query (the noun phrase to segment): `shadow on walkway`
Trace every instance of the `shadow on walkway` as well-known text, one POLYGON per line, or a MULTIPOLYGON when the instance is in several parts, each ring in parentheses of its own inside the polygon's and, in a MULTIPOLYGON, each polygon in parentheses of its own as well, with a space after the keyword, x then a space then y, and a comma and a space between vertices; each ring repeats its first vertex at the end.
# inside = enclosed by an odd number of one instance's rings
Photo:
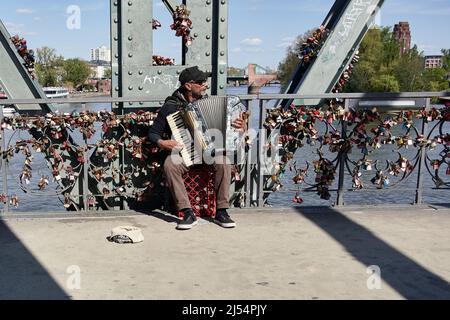
POLYGON ((395 290, 406 299, 450 299, 450 283, 436 274, 425 268, 395 248, 376 236, 369 230, 348 218, 341 213, 328 207, 320 208, 315 207, 313 211, 308 208, 297 208, 299 213, 319 227, 339 243, 354 257, 360 262, 367 266, 376 265, 380 267, 381 271, 381 279, 395 290))
POLYGON ((66 293, 55 281, 33 255, 21 242, 3 221, 0 221, 0 300, 13 300, 11 299, 26 300, 32 299, 39 300, 53 299, 62 300, 71 299, 66 293))

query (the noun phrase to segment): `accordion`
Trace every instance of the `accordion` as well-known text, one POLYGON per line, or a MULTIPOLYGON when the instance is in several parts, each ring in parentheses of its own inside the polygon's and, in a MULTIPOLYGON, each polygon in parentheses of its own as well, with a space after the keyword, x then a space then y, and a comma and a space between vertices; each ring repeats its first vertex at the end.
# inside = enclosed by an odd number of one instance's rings
POLYGON ((233 122, 243 114, 245 118, 247 116, 246 109, 238 97, 234 96, 222 97, 214 96, 198 100, 188 105, 185 109, 172 114, 167 117, 167 120, 172 132, 175 141, 181 143, 185 146, 180 152, 184 164, 188 167, 198 164, 202 164, 205 156, 213 157, 219 154, 225 154, 235 153, 238 149, 242 147, 243 134, 237 129, 232 126, 233 122))

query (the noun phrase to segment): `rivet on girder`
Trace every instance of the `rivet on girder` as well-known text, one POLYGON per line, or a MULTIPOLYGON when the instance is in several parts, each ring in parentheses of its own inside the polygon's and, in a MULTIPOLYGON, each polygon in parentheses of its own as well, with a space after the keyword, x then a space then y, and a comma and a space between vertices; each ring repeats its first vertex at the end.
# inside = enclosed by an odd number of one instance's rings
POLYGON ((206 52, 206 56, 210 56, 210 52, 206 52))
POLYGON ((211 20, 210 16, 209 18, 208 16, 206 19, 207 22, 210 22, 211 20))
POLYGON ((132 19, 129 19, 128 22, 130 24, 132 24, 132 19))
POLYGON ((226 2, 227 1, 223 0, 221 2, 222 5, 226 4, 226 2))
POLYGON ((134 89, 132 88, 134 87, 130 86, 127 88, 131 91, 134 89))
POLYGON ((114 3, 114 6, 117 6, 118 4, 118 2, 116 0, 114 3))
POLYGON ((208 5, 212 4, 211 3, 211 0, 207 0, 206 3, 208 5))
POLYGON ((225 35, 221 34, 220 37, 220 39, 225 39, 225 35))
POLYGON ((194 33, 194 37, 198 37, 198 33, 194 33))
POLYGON ((220 70, 220 74, 224 74, 226 72, 223 70, 224 69, 220 70))
POLYGON ((140 106, 141 105, 145 104, 143 102, 139 102, 140 106))
POLYGON ((159 69, 157 73, 160 75, 162 74, 162 71, 160 70, 159 69))
POLYGON ((179 70, 177 70, 176 73, 179 74, 182 72, 179 70))
POLYGON ((128 55, 130 58, 134 56, 132 55, 134 54, 130 53, 128 55))
POLYGON ((132 4, 132 1, 129 1, 128 4, 130 6, 132 6, 133 2, 132 4))
POLYGON ((210 40, 208 39, 211 39, 211 37, 212 36, 208 35, 207 34, 206 39, 210 40))
POLYGON ((221 51, 220 54, 220 56, 224 56, 225 54, 225 52, 221 51))
POLYGON ((119 91, 119 87, 117 87, 116 86, 115 91, 119 91))
POLYGON ((133 102, 129 102, 129 105, 133 105, 133 102))
POLYGON ((144 89, 142 88, 144 87, 140 86, 137 88, 142 91, 144 89))
POLYGON ((133 39, 132 35, 131 37, 130 35, 128 38, 129 41, 132 41, 133 39))
POLYGON ((134 73, 131 71, 129 71, 128 74, 131 75, 134 73))
POLYGON ((115 74, 117 77, 119 74, 119 72, 116 71, 115 74))
POLYGON ((118 19, 116 17, 114 20, 114 23, 118 23, 118 19))
POLYGON ((220 20, 221 22, 225 22, 225 18, 222 17, 220 20))
POLYGON ((114 37, 114 41, 118 41, 118 37, 114 37))
POLYGON ((140 75, 144 74, 143 73, 142 69, 141 71, 140 69, 138 73, 140 74, 138 75, 140 75))
POLYGON ((119 55, 117 54, 115 54, 115 58, 119 58, 119 55))
POLYGON ((222 85, 219 86, 220 89, 224 89, 224 86, 222 85))

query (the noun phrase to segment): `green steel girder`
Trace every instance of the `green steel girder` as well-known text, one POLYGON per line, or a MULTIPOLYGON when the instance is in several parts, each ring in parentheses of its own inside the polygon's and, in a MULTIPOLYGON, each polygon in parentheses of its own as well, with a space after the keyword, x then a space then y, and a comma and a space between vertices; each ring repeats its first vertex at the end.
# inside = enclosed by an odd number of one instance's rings
MULTIPOLYGON (((203 70, 212 72, 209 95, 224 95, 226 91, 227 69, 227 39, 228 5, 226 0, 215 1, 209 0, 188 0, 182 1, 191 13, 190 18, 193 24, 191 36, 195 39, 191 46, 182 46, 182 65, 170 66, 153 66, 152 58, 154 53, 152 24, 153 14, 153 0, 111 0, 111 42, 112 64, 112 97, 140 97, 149 96, 164 97, 169 95, 179 86, 178 77, 182 70, 190 66, 197 65, 203 70)), ((129 103, 122 106, 117 105, 121 110, 129 108, 158 107, 160 104, 142 103, 129 103)), ((169 11, 176 6, 176 1, 164 1, 169 11)))

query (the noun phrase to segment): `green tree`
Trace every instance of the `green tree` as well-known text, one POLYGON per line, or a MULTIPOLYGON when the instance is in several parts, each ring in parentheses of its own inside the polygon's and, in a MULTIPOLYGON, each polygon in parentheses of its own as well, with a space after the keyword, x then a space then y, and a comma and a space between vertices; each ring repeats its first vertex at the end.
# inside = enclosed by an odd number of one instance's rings
POLYGON ((104 74, 104 78, 109 79, 113 78, 112 77, 112 70, 108 68, 109 69, 106 69, 104 74))
POLYGON ((84 84, 90 75, 91 74, 91 70, 87 62, 80 59, 69 59, 64 62, 63 66, 64 74, 63 78, 65 82, 69 82, 75 86, 73 87, 77 87, 84 84))
POLYGON ((36 49, 36 70, 37 76, 39 83, 43 86, 55 86, 59 84, 60 74, 61 74, 60 70, 64 59, 62 56, 58 56, 55 49, 47 47, 44 47, 36 49))

